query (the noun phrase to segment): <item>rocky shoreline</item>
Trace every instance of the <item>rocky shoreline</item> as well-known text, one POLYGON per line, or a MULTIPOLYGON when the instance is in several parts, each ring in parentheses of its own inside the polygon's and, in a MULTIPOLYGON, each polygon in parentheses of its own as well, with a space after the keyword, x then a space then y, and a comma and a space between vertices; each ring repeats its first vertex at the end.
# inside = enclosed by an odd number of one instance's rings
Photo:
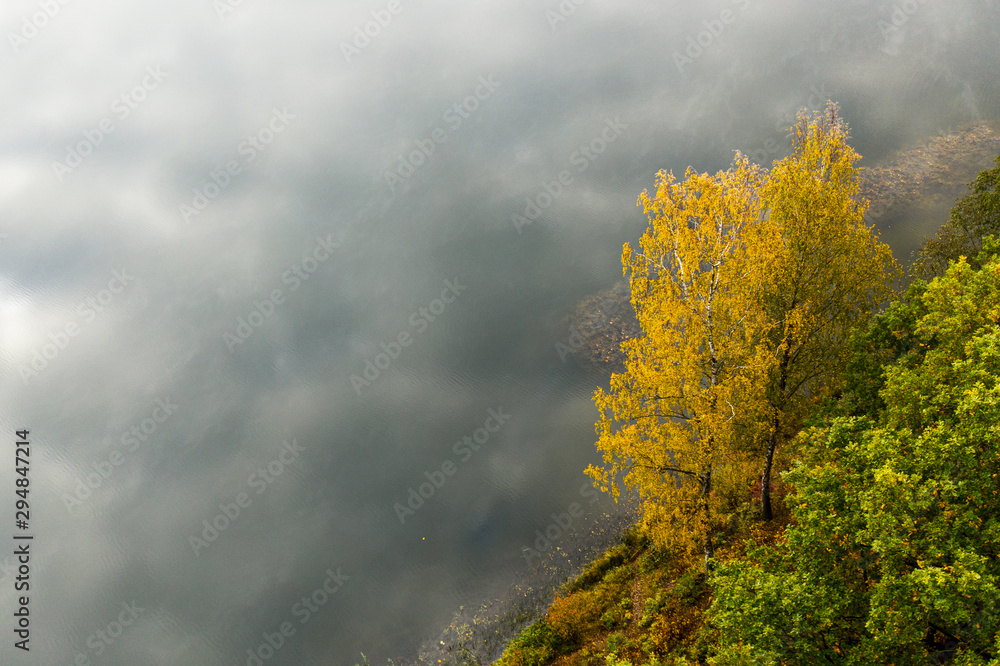
MULTIPOLYGON (((570 314, 563 318, 562 324, 570 333, 568 342, 577 362, 585 366, 605 368, 613 372, 623 372, 625 358, 620 346, 623 341, 640 336, 641 330, 631 303, 629 285, 621 280, 609 289, 600 291, 581 300, 570 314)), ((557 349, 562 357, 565 352, 557 349)))
POLYGON ((964 126, 946 135, 931 138, 924 145, 896 153, 885 166, 859 169, 860 196, 871 201, 865 219, 870 223, 890 212, 911 205, 920 199, 943 191, 961 188, 973 180, 982 169, 992 167, 993 157, 1000 153, 1000 133, 990 123, 983 122, 964 126))

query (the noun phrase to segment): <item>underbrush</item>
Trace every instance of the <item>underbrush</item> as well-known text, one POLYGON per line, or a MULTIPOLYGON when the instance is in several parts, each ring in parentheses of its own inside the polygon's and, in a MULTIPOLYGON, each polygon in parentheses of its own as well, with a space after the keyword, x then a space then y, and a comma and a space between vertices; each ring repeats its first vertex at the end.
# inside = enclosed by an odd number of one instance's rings
MULTIPOLYGON (((704 611, 711 604, 712 591, 706 582, 701 562, 692 561, 685 555, 656 547, 637 526, 625 533, 621 542, 591 564, 573 580, 565 584, 544 617, 531 625, 507 647, 496 666, 692 666, 705 663, 712 632, 704 627, 704 611)), ((789 518, 787 512, 782 509, 771 522, 741 521, 715 553, 719 562, 741 557, 747 544, 768 545, 779 541, 789 518)))

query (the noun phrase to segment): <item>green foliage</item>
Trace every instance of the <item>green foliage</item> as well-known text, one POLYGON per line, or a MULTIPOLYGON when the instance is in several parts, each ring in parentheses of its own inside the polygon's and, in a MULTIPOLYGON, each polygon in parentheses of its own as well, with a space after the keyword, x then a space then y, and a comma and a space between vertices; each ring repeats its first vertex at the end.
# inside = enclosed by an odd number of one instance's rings
POLYGON ((974 182, 969 184, 969 192, 956 202, 948 222, 942 226, 935 238, 925 240, 912 269, 912 275, 926 279, 943 274, 950 262, 957 261, 960 256, 965 256, 974 269, 981 267, 984 262, 976 258, 983 247, 982 239, 989 235, 1000 235, 1000 156, 996 156, 996 168, 981 171, 974 182))
POLYGON ((615 632, 608 636, 606 644, 606 649, 609 654, 617 657, 625 650, 629 641, 624 633, 620 632, 615 632))
POLYGON ((633 558, 635 553, 647 546, 649 540, 634 526, 623 535, 622 543, 610 549, 601 557, 593 562, 575 579, 564 586, 564 592, 569 593, 587 589, 602 581, 609 572, 621 566, 633 558))
POLYGON ((631 598, 625 597, 616 605, 606 611, 601 618, 601 624, 608 630, 613 630, 625 625, 631 617, 632 603, 631 598))
POLYGON ((885 384, 885 367, 895 364, 913 367, 934 342, 932 338, 918 336, 915 332, 917 321, 927 313, 922 298, 928 284, 921 280, 914 280, 903 297, 891 303, 886 310, 873 316, 864 328, 856 329, 840 352, 846 359, 842 389, 831 404, 813 415, 810 422, 814 425, 824 418, 836 416, 864 416, 875 419, 886 406, 879 394, 885 384))
POLYGON ((663 568, 674 558, 675 554, 670 550, 654 544, 650 544, 643 553, 637 563, 637 568, 640 573, 648 573, 663 568))
POLYGON ((668 599, 662 591, 658 591, 654 596, 647 599, 644 604, 643 612, 639 621, 639 628, 646 629, 651 625, 658 615, 667 605, 668 599))
MULTIPOLYGON (((633 666, 632 662, 627 659, 620 658, 617 654, 618 645, 616 641, 614 645, 614 650, 607 654, 605 661, 606 666, 633 666)), ((618 638, 624 639, 624 636, 620 634, 613 634, 608 640, 609 651, 612 649, 612 641, 614 638, 617 642, 618 638)))
POLYGON ((547 664, 562 652, 563 643, 544 619, 528 627, 519 637, 509 645, 498 662, 498 666, 543 666, 547 664))
POLYGON ((727 646, 716 655, 708 659, 709 666, 777 666, 778 662, 773 654, 765 653, 746 645, 741 644, 733 646, 727 646))
POLYGON ((912 337, 897 336, 897 359, 886 370, 879 417, 837 417, 827 427, 810 429, 802 435, 805 459, 784 477, 797 488, 793 509, 797 524, 787 530, 785 545, 777 550, 754 549, 745 560, 721 565, 711 578, 716 591, 709 615, 719 641, 713 664, 927 664, 930 657, 968 664, 998 663, 1000 642, 1000 387, 1000 261, 994 258, 977 271, 961 258, 944 275, 910 293, 912 300, 881 323, 913 316, 912 337))
POLYGON ((672 591, 672 596, 685 605, 694 605, 702 598, 707 591, 705 584, 705 576, 702 574, 697 574, 687 570, 681 577, 677 579, 675 586, 672 591))

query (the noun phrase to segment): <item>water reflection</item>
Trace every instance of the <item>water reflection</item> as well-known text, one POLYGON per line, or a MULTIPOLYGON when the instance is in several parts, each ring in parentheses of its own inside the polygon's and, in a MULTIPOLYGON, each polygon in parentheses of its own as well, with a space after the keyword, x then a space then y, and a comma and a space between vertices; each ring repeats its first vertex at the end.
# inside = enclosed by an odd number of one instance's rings
MULTIPOLYGON (((198 3, 183 6, 114 2, 61 5, 49 15, 27 0, 3 6, 10 48, 0 88, 13 103, 0 108, 0 282, 3 424, 33 431, 37 542, 35 655, 40 663, 71 663, 80 655, 105 664, 245 664, 270 645, 269 664, 354 664, 363 650, 375 663, 415 651, 464 608, 502 597, 513 582, 539 589, 545 576, 522 559, 523 549, 580 497, 583 469, 595 458, 591 391, 607 374, 561 357, 556 345, 569 337, 564 320, 580 300, 619 281, 621 244, 646 228, 635 198, 660 169, 714 171, 728 166, 735 148, 766 162, 786 151, 785 131, 798 109, 838 99, 866 165, 880 165, 943 129, 1000 117, 996 6, 953 2, 924 3, 901 19, 892 3, 864 1, 799 6, 760 0, 700 4, 587 1, 570 13, 554 0, 474 3, 198 3), (457 470, 402 525, 394 508, 448 460, 457 470), (489 409, 502 409, 511 419, 459 467, 454 445, 482 427, 489 409), (88 638, 117 617, 124 602, 145 609, 99 656, 88 638), (120 439, 167 397, 179 407, 133 450, 120 439), (251 477, 278 457, 285 440, 303 449, 259 495, 251 477), (339 577, 337 590, 303 622, 292 610, 323 587, 330 570, 339 577), (121 292, 103 296, 115 271, 135 276, 121 292), (208 536, 205 520, 219 535, 194 553, 190 539, 208 536), (464 288, 446 305, 446 280, 464 288)), ((888 212, 879 223, 899 256, 941 221, 949 191, 941 190, 941 207, 888 212)), ((614 531, 613 507, 603 498, 588 516, 608 534, 614 531)), ((579 554, 591 541, 565 538, 559 548, 579 554)))

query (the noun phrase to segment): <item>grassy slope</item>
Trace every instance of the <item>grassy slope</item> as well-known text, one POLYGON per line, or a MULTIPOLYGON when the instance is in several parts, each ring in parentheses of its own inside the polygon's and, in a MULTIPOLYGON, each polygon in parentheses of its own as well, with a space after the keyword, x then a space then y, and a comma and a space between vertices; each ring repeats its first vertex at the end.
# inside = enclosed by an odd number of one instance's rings
MULTIPOLYGON (((684 556, 655 549, 636 527, 628 532, 622 542, 588 567, 579 577, 564 586, 559 596, 542 619, 529 627, 509 646, 497 664, 501 666, 630 666, 669 666, 701 663, 704 658, 704 641, 710 640, 710 630, 703 631, 703 613, 711 601, 711 590, 705 585, 700 562, 692 562, 684 556)), ((791 517, 779 501, 775 519, 768 523, 752 521, 734 528, 717 550, 717 559, 725 561, 742 556, 748 541, 761 545, 772 544, 781 538, 791 517)))

